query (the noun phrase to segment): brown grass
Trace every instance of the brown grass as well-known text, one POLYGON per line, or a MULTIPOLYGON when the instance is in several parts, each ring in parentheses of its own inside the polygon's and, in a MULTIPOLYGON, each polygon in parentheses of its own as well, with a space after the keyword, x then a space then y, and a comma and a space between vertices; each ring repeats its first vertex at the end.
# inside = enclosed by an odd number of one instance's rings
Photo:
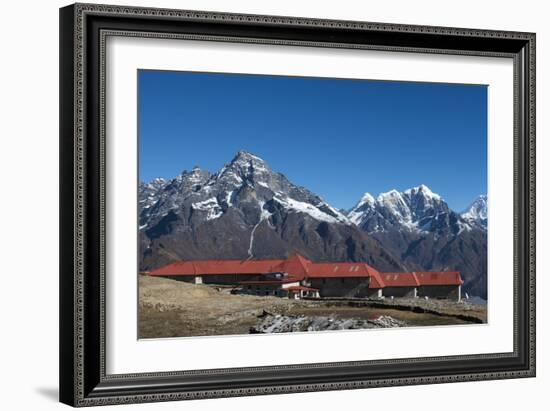
MULTIPOLYGON (((305 301, 268 296, 231 295, 228 288, 191 284, 169 279, 139 276, 139 338, 150 338, 243 334, 248 334, 250 328, 258 322, 258 317, 264 310, 276 314, 320 316, 332 316, 343 318, 375 319, 382 315, 388 315, 396 319, 404 321, 411 326, 465 324, 470 322, 452 316, 456 314, 464 314, 464 309, 457 305, 450 304, 445 315, 413 312, 396 307, 351 306, 344 302, 305 301)), ((441 307, 447 307, 442 302, 441 307)), ((484 313, 475 311, 480 315, 484 313)))
POLYGON ((265 310, 278 313, 283 312, 296 305, 306 306, 311 303, 268 296, 264 297, 241 295, 231 295, 228 289, 203 285, 190 284, 168 279, 139 276, 139 330, 140 338, 153 338, 198 335, 248 334, 249 328, 255 324, 258 316, 265 310))

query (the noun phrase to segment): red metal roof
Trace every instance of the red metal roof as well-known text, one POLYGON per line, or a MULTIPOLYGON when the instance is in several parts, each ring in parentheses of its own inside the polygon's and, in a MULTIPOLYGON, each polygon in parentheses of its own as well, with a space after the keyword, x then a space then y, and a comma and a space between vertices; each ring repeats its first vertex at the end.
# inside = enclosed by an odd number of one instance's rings
POLYGON ((381 273, 381 277, 386 287, 412 286, 411 287, 420 285, 416 277, 414 272, 384 272, 386 273, 381 273))
POLYGON ((459 272, 450 271, 448 272, 415 272, 416 278, 418 279, 419 285, 462 285, 464 282, 461 277, 459 272))
POLYGON ((285 260, 250 260, 246 261, 234 260, 194 260, 190 261, 181 261, 170 264, 155 270, 151 271, 149 275, 157 276, 178 275, 207 275, 252 274, 265 274, 279 271, 275 267, 282 264, 285 260))
POLYGON ((370 288, 384 288, 385 284, 383 280, 382 281, 382 276, 379 272, 375 272, 375 274, 374 272, 370 278, 369 287, 370 288))
POLYGON ((282 260, 280 264, 275 267, 276 272, 285 272, 291 275, 295 278, 304 279, 308 274, 308 267, 312 264, 311 261, 305 258, 298 254, 294 254, 286 260, 282 260))
POLYGON ((436 285, 463 285, 459 272, 392 272, 382 273, 365 263, 314 263, 298 254, 294 254, 287 259, 251 260, 242 261, 238 260, 203 260, 181 261, 173 263, 152 271, 147 275, 158 276, 176 276, 254 274, 287 273, 288 277, 272 281, 285 282, 301 281, 305 278, 331 278, 354 277, 366 277, 370 278, 369 288, 377 288, 405 286, 436 285))
POLYGON ((311 263, 308 268, 308 278, 331 278, 354 277, 369 277, 378 273, 375 269, 364 263, 311 263))

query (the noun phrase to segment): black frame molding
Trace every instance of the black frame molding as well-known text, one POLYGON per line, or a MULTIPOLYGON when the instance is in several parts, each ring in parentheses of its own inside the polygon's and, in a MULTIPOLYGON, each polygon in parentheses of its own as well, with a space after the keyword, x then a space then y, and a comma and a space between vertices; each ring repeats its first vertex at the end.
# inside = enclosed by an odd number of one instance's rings
POLYGON ((74 4, 60 9, 60 391, 60 401, 73 406, 83 406, 343 389, 528 377, 535 377, 535 33, 529 33, 267 16, 85 4, 74 4), (109 36, 128 36, 344 48, 513 58, 514 64, 514 187, 514 228, 514 351, 510 353, 315 364, 286 365, 195 371, 191 370, 125 375, 106 375, 105 370, 105 302, 104 298, 105 254, 104 242, 105 226, 105 119, 104 104, 105 82, 105 39, 109 36))

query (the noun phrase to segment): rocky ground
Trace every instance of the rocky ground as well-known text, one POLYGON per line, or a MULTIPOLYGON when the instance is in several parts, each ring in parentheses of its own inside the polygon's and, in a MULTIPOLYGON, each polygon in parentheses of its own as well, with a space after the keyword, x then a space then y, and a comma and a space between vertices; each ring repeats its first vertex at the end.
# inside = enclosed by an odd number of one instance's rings
POLYGON ((190 284, 168 279, 139 276, 139 338, 183 337, 190 336, 223 335, 274 332, 331 330, 409 326, 464 324, 476 322, 469 314, 483 316, 480 308, 475 309, 463 304, 418 300, 389 300, 373 302, 359 301, 318 301, 296 300, 268 296, 232 295, 229 288, 190 284), (466 312, 469 316, 461 317, 466 312))
POLYGON ((374 320, 358 319, 351 318, 347 319, 342 319, 332 316, 301 316, 275 315, 266 313, 260 317, 261 319, 257 325, 251 328, 250 333, 276 333, 295 332, 314 331, 337 330, 365 329, 374 328, 393 328, 407 326, 404 321, 397 320, 389 316, 381 316, 374 320))
POLYGON ((386 299, 369 304, 372 306, 395 308, 421 313, 429 313, 441 315, 453 316, 457 318, 461 318, 474 323, 487 323, 487 305, 471 304, 466 299, 459 302, 453 301, 434 299, 426 299, 420 298, 414 299, 410 299, 386 299))

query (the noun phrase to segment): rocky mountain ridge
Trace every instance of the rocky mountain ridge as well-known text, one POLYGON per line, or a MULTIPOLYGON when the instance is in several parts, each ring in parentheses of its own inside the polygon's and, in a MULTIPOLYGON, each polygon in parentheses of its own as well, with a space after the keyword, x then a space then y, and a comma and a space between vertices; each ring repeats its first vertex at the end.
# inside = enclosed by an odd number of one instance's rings
POLYGON ((148 184, 142 183, 139 190, 139 218, 141 253, 140 269, 148 270, 178 259, 221 258, 246 259, 251 258, 283 258, 295 252, 316 261, 364 261, 382 269, 403 269, 402 265, 376 241, 355 225, 342 213, 331 206, 316 194, 289 181, 283 174, 273 171, 262 158, 241 150, 231 161, 214 174, 196 167, 169 181, 157 179, 148 184))

